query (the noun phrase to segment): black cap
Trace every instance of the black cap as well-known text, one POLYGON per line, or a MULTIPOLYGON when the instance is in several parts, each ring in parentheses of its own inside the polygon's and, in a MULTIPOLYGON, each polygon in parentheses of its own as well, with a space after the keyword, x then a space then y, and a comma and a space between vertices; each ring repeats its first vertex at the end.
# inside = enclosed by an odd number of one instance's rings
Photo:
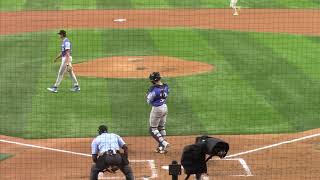
POLYGON ((60 30, 57 34, 61 35, 66 36, 66 31, 64 30, 60 30))
POLYGON ((107 126, 103 125, 100 125, 98 129, 99 134, 106 133, 108 132, 108 130, 107 126))

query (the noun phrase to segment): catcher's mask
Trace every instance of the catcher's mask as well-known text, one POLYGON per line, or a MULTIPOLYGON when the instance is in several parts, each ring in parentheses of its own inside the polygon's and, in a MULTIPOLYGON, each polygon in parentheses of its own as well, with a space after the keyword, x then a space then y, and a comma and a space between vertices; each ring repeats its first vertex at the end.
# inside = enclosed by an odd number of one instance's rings
POLYGON ((161 76, 159 72, 154 72, 149 75, 149 80, 153 82, 158 81, 161 79, 161 76))
POLYGON ((101 125, 100 127, 99 125, 98 132, 100 136, 102 133, 107 133, 108 131, 108 130, 107 126, 103 125, 101 125))

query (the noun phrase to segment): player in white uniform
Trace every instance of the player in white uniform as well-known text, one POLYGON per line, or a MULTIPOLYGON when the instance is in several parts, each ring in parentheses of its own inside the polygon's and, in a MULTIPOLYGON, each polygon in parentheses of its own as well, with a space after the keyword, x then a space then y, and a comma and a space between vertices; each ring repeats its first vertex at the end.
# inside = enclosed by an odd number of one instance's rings
POLYGON ((66 36, 66 31, 62 30, 57 34, 59 34, 62 41, 61 50, 61 51, 57 57, 56 56, 55 62, 59 59, 61 58, 62 60, 60 68, 58 74, 58 76, 55 83, 52 87, 48 88, 47 89, 51 92, 56 93, 58 92, 58 88, 60 84, 63 79, 64 73, 67 71, 73 83, 73 88, 69 89, 71 90, 69 91, 78 92, 80 91, 80 87, 76 77, 73 70, 71 62, 72 62, 71 49, 71 44, 69 40, 66 36))
POLYGON ((234 16, 238 16, 239 15, 238 10, 239 10, 239 6, 237 6, 237 4, 238 0, 230 0, 230 6, 233 10, 233 14, 234 16))

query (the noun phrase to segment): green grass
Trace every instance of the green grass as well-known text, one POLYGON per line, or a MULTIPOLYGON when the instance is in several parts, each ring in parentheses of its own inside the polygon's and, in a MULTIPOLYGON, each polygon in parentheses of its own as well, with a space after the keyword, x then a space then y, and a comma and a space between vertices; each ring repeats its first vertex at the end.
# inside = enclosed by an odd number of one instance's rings
MULTIPOLYGON (((297 35, 210 30, 170 29, 129 29, 111 30, 73 30, 69 32, 73 45, 73 53, 74 63, 84 62, 100 57, 126 55, 136 56, 153 55, 171 56, 213 64, 216 68, 214 72, 193 76, 174 78, 165 78, 172 89, 169 100, 168 134, 172 135, 195 134, 205 133, 212 134, 239 134, 296 132, 320 127, 319 112, 320 102, 318 81, 320 77, 318 70, 320 66, 318 62, 320 51, 318 47, 320 37, 308 37, 297 35)), ((0 61, 1 67, 0 76, 1 94, 0 133, 30 138, 73 137, 85 137, 95 135, 97 126, 103 123, 107 124, 111 131, 124 135, 147 135, 148 119, 150 108, 145 102, 145 93, 150 84, 146 79, 126 79, 80 78, 82 92, 74 94, 68 91, 71 84, 70 80, 64 80, 58 94, 47 93, 46 88, 54 82, 59 65, 50 61, 59 50, 59 41, 52 31, 44 33, 33 33, 0 37, 0 61)))
POLYGON ((6 154, 0 153, 0 161, 7 159, 13 156, 13 155, 10 154, 6 154))
POLYGON ((27 116, 31 109, 30 104, 36 88, 35 85, 40 80, 39 76, 44 59, 47 55, 46 43, 47 35, 34 33, 32 34, 28 34, 17 36, 0 36, 0 50, 1 54, 0 59, 1 66, 0 67, 0 92, 1 96, 0 101, 0 107, 1 111, 0 116, 0 120, 1 124, 0 129, 1 134, 8 134, 20 136, 26 133, 25 128, 27 116))
MULTIPOLYGON (((35 10, 59 10, 82 9, 134 9, 157 8, 228 8, 230 0, 13 0, 11 1, 0 1, 0 10, 5 11, 35 10)), ((317 0, 250 0, 239 0, 238 5, 243 7, 252 8, 309 8, 318 9, 320 6, 320 2, 317 0)))

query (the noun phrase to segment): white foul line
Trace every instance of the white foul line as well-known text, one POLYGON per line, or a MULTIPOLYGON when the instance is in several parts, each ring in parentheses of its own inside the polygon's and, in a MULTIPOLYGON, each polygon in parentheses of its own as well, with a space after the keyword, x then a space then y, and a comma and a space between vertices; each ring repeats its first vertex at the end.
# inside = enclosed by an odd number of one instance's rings
POLYGON ((279 146, 284 144, 288 144, 300 141, 307 139, 313 138, 319 136, 320 136, 320 133, 318 133, 316 134, 310 135, 294 139, 286 141, 281 142, 274 144, 266 146, 251 150, 238 153, 231 155, 226 156, 226 158, 230 158, 239 156, 255 152, 271 148, 279 146))
MULTIPOLYGON (((237 161, 241 164, 243 168, 246 173, 245 175, 230 175, 233 176, 253 176, 253 175, 249 167, 244 159, 240 158, 228 158, 224 159, 225 158, 221 159, 214 159, 216 160, 220 160, 233 161, 231 160, 237 161)), ((212 158, 211 160, 213 160, 212 158)))
MULTIPOLYGON (((42 149, 52 151, 65 153, 70 154, 83 156, 90 157, 93 155, 88 154, 75 152, 71 151, 58 149, 54 148, 45 147, 36 145, 28 144, 17 142, 5 140, 0 139, 0 143, 1 142, 23 146, 34 148, 42 149)), ((142 179, 146 179, 145 180, 152 178, 157 178, 158 176, 156 167, 155 162, 154 160, 129 160, 132 162, 136 163, 147 162, 151 169, 151 177, 146 177, 142 179)))
MULTIPOLYGON (((310 135, 290 140, 281 142, 274 144, 255 149, 238 153, 224 157, 227 159, 224 160, 228 160, 227 158, 230 158, 239 156, 259 151, 279 146, 284 144, 288 144, 312 138, 319 136, 320 136, 320 132, 316 134, 310 135)), ((3 140, 0 139, 0 142, 8 143, 13 144, 29 147, 48 150, 53 151, 71 154, 90 157, 92 156, 88 154, 74 152, 70 151, 52 148, 45 147, 34 145, 16 142, 13 141, 3 140)), ((150 166, 152 172, 152 176, 147 178, 142 178, 145 179, 154 178, 158 177, 157 173, 157 169, 156 169, 154 160, 130 160, 133 162, 148 162, 150 166)), ((238 160, 245 170, 247 174, 248 177, 249 173, 252 177, 252 174, 249 167, 246 163, 242 158, 238 158, 238 160)))
POLYGON ((74 152, 65 150, 58 149, 45 147, 34 145, 22 143, 11 141, 5 140, 1 140, 0 138, 0 142, 8 143, 13 144, 29 147, 35 148, 48 150, 53 151, 65 153, 77 155, 91 157, 91 155, 87 154, 74 152))

